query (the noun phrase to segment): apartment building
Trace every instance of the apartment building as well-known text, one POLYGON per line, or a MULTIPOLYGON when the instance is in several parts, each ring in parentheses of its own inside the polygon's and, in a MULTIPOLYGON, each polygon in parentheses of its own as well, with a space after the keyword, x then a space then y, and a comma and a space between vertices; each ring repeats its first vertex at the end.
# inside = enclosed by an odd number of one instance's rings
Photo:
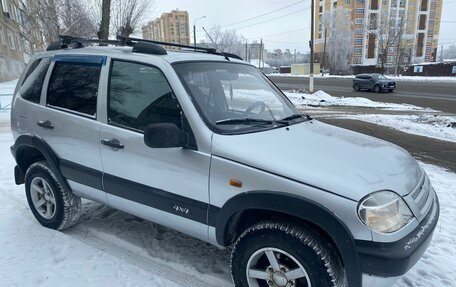
MULTIPOLYGON (((324 20, 327 15, 336 11, 337 7, 342 7, 349 11, 351 23, 351 55, 350 64, 361 65, 377 65, 383 60, 386 66, 394 66, 398 61, 402 64, 417 63, 435 61, 437 52, 442 6, 443 0, 316 0, 315 21, 315 50, 317 59, 322 59, 325 39, 325 29, 324 20), (395 43, 386 44, 386 39, 395 32, 397 37, 391 37, 395 43)), ((331 37, 338 37, 327 34, 327 41, 331 37)))
POLYGON ((176 9, 168 13, 164 13, 158 18, 154 20, 149 22, 142 27, 142 35, 144 39, 147 39, 161 41, 174 43, 188 45, 190 44, 190 36, 189 17, 187 11, 180 11, 176 9))

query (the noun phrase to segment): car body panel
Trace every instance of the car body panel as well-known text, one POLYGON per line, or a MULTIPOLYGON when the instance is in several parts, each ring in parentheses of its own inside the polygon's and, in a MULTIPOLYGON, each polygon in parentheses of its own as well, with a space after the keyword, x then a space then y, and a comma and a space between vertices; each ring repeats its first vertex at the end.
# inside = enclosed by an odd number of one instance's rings
POLYGON ((313 120, 290 126, 256 133, 232 136, 214 135, 213 142, 213 154, 306 184, 357 201, 372 192, 382 190, 391 190, 403 196, 415 188, 421 176, 421 171, 413 158, 403 149, 385 141, 313 120))

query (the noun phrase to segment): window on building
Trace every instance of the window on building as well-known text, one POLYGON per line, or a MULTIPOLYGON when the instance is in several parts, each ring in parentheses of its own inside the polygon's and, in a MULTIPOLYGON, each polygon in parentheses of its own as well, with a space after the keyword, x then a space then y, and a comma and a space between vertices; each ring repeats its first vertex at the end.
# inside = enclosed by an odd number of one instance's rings
POLYGON ((111 69, 108 110, 108 123, 125 127, 140 131, 144 131, 147 126, 154 123, 174 123, 181 128, 181 110, 177 99, 162 72, 158 68, 135 63, 120 61, 114 61, 111 69))
POLYGON ((354 50, 354 55, 358 56, 361 55, 362 55, 362 48, 354 48, 353 52, 354 50))
POLYGON ((405 8, 406 2, 406 0, 400 0, 399 3, 399 7, 401 8, 405 8))
POLYGON ((0 46, 2 45, 6 45, 6 44, 3 32, 3 27, 0 26, 0 46))
POLYGON ((357 0, 357 3, 362 4, 366 3, 365 2, 364 0, 357 0))
POLYGON ((14 36, 12 32, 8 30, 7 35, 8 33, 8 44, 9 48, 15 50, 16 48, 14 38, 14 36))
POLYGON ((51 106, 57 107, 83 114, 94 116, 96 113, 96 106, 101 66, 101 65, 90 64, 75 62, 62 62, 56 62, 50 79, 47 96, 47 104, 51 106))
POLYGON ((378 21, 377 22, 378 14, 374 13, 370 13, 372 14, 369 14, 369 28, 370 30, 374 30, 377 29, 377 25, 378 21))
POLYGON ((426 16, 425 14, 421 14, 420 16, 419 14, 419 24, 418 29, 421 30, 425 30, 426 28, 426 16))
POLYGON ((355 29, 355 35, 363 35, 364 34, 363 29, 355 29))
POLYGON ((421 57, 423 56, 424 38, 425 34, 423 33, 418 33, 416 48, 416 57, 421 57))
POLYGON ((372 59, 370 58, 375 58, 376 38, 375 34, 372 33, 368 35, 368 47, 367 58, 372 59))
POLYGON ((345 5, 351 5, 351 0, 345 0, 345 5))
POLYGON ((354 40, 354 44, 357 45, 362 45, 363 41, 363 39, 361 38, 355 38, 354 40))
POLYGON ((428 0, 421 0, 421 5, 420 10, 423 11, 427 11, 428 4, 428 0))
POLYGON ((363 18, 356 18, 355 20, 355 24, 359 24, 357 25, 363 24, 364 20, 363 18))
POLYGON ((45 77, 51 62, 50 58, 42 58, 44 59, 39 59, 32 63, 27 71, 26 76, 25 74, 25 79, 22 83, 20 90, 21 97, 27 100, 35 103, 39 103, 42 89, 45 77))
POLYGON ((360 15, 364 14, 364 9, 362 8, 357 8, 356 10, 356 14, 360 15))
POLYGON ((333 8, 337 8, 337 2, 334 2, 333 4, 333 8))
POLYGON ((319 13, 322 13, 323 11, 323 6, 320 6, 319 9, 319 13))
POLYGON ((3 12, 7 13, 9 12, 9 8, 8 5, 7 0, 1 0, 1 4, 2 6, 3 12))
POLYGON ((370 3, 370 9, 373 10, 378 10, 378 0, 371 0, 370 3))

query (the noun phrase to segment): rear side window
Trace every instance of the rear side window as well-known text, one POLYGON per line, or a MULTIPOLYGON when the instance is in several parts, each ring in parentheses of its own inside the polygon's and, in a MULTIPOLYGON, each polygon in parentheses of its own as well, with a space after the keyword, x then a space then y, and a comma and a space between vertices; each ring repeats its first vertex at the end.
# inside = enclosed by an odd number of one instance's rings
POLYGON ((108 115, 108 122, 111 124, 129 128, 136 130, 143 131, 147 125, 155 123, 174 123, 181 128, 181 109, 175 96, 165 77, 160 70, 155 67, 129 62, 114 60, 112 65, 109 86, 108 115))
POLYGON ((39 103, 42 89, 45 77, 48 69, 51 62, 50 58, 43 58, 37 60, 33 62, 28 70, 20 90, 22 98, 35 103, 39 103))
POLYGON ((49 83, 47 95, 47 104, 50 106, 57 107, 83 114, 93 116, 96 114, 96 106, 99 82, 101 69, 101 65, 96 65, 88 63, 70 62, 56 61, 49 83))

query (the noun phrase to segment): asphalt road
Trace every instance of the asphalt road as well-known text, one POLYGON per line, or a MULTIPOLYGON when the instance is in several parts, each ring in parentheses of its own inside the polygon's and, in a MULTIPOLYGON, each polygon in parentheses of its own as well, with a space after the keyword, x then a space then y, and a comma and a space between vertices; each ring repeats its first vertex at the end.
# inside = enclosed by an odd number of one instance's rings
POLYGON ((355 120, 326 118, 319 118, 318 120, 347 129, 380 138, 398 145, 404 148, 416 158, 428 163, 443 167, 453 172, 456 172, 456 143, 452 142, 442 141, 436 139, 410 134, 406 133, 390 128, 355 120))
MULTIPOLYGON (((423 107, 427 107, 449 113, 456 113, 456 83, 409 82, 402 81, 398 82, 396 91, 392 93, 375 93, 366 91, 358 92, 354 91, 352 87, 352 79, 336 78, 314 78, 314 86, 316 90, 323 90, 335 96, 354 97, 364 97, 376 101, 396 103, 405 103, 423 107)), ((309 79, 305 77, 277 77, 272 76, 268 77, 282 90, 299 89, 308 89, 309 85, 309 79)))

